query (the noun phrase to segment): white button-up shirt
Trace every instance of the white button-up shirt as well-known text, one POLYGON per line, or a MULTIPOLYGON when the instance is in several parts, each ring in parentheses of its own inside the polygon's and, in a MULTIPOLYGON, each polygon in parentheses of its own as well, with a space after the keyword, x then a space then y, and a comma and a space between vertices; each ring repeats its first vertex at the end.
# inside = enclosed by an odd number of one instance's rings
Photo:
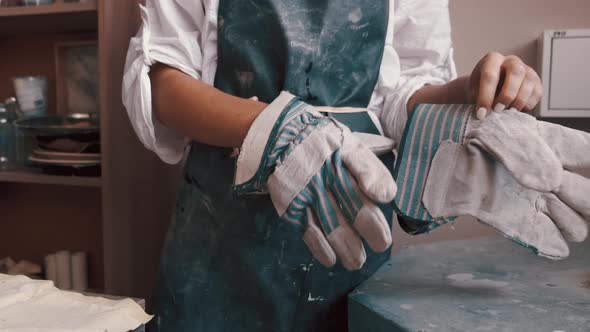
MULTIPOLYGON (((153 115, 150 79, 148 75, 150 66, 157 62, 176 68, 193 77, 213 85, 217 64, 217 21, 219 0, 147 0, 146 6, 141 8, 143 23, 136 37, 131 39, 126 62, 123 86, 123 101, 134 129, 142 143, 167 163, 177 163, 181 161, 189 140, 173 130, 162 125, 153 115)), ((390 0, 389 22, 379 77, 368 107, 377 117, 386 135, 398 141, 401 137, 407 120, 407 102, 416 90, 427 84, 442 84, 456 77, 456 68, 453 60, 448 0, 390 0)))

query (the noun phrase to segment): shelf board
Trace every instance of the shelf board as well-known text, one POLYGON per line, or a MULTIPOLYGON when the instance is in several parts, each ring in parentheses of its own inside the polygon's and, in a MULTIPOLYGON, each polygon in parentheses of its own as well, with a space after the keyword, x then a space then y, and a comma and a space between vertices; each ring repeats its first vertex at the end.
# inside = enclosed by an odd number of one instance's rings
POLYGON ((18 170, 16 171, 0 171, 0 182, 24 183, 33 184, 40 184, 57 185, 87 187, 101 187, 101 177, 66 176, 50 175, 27 170, 18 170))
POLYGON ((98 28, 97 2, 77 3, 68 3, 58 2, 51 5, 8 7, 0 7, 0 37, 13 36, 19 37, 23 35, 30 34, 37 35, 56 32, 60 33, 67 32, 96 32, 98 28))
POLYGON ((62 3, 58 2, 50 5, 29 6, 7 7, 0 7, 0 17, 16 17, 21 16, 44 15, 72 13, 87 12, 97 12, 97 2, 71 3, 62 3))

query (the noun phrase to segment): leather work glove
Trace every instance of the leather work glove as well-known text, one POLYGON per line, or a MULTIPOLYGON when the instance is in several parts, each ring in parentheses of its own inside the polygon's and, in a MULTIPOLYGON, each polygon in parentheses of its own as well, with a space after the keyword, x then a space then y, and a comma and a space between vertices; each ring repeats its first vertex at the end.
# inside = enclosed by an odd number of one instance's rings
MULTIPOLYGON (((590 217, 586 210, 578 208, 590 205, 590 200, 586 194, 573 205, 570 188, 554 192, 544 192, 526 187, 519 183, 503 164, 496 161, 481 148, 473 144, 458 144, 451 141, 444 141, 440 145, 432 162, 423 197, 424 206, 434 218, 470 215, 507 237, 533 250, 539 255, 554 259, 566 258, 569 254, 569 249, 566 241, 581 242, 587 237, 588 229, 586 222, 590 217), (586 202, 580 206, 581 201, 586 202)), ((581 185, 585 186, 586 192, 590 192, 590 184, 588 180, 564 170, 565 177, 574 181, 561 184, 565 187, 581 185)))
POLYGON ((394 202, 398 211, 413 232, 429 231, 462 215, 470 215, 544 256, 554 258, 568 257, 569 251, 566 241, 581 241, 587 237, 588 227, 585 220, 590 219, 590 180, 573 172, 574 168, 586 165, 589 159, 584 152, 584 146, 589 144, 588 134, 560 126, 539 121, 528 115, 514 111, 494 113, 482 120, 477 120, 472 105, 420 105, 413 110, 402 139, 394 176, 400 186, 400 190, 394 202), (571 146, 565 146, 569 140, 571 146))
MULTIPOLYGON (((573 181, 571 172, 590 167, 590 134, 555 124, 537 120, 533 116, 511 109, 503 112, 495 112, 481 121, 470 121, 467 126, 466 139, 472 143, 480 146, 505 166, 512 175, 524 186, 544 192, 555 192, 564 189, 575 190, 578 194, 589 193, 584 181, 580 181, 578 188, 572 188, 567 184, 573 181)), ((585 206, 579 204, 580 208, 590 214, 590 207, 584 202, 585 206)))
POLYGON ((235 190, 239 193, 268 192, 281 220, 292 223, 303 231, 303 239, 314 257, 326 267, 332 267, 338 259, 348 271, 360 269, 366 260, 366 253, 363 244, 363 238, 374 252, 384 252, 392 243, 391 231, 385 217, 376 203, 391 203, 396 193, 396 185, 390 172, 368 147, 384 150, 391 149, 390 141, 374 135, 355 136, 347 127, 332 118, 324 116, 311 106, 307 105, 288 93, 284 92, 261 113, 251 127, 244 142, 237 162, 235 190))

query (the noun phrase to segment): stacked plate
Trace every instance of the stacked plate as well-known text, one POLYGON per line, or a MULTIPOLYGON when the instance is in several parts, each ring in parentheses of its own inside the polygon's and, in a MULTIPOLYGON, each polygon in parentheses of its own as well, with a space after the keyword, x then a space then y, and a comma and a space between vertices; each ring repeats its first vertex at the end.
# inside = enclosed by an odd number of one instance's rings
POLYGON ((26 136, 32 143, 28 152, 29 165, 40 167, 46 172, 54 174, 95 175, 100 175, 100 165, 101 161, 99 127, 98 119, 85 114, 74 114, 65 116, 47 116, 23 119, 16 121, 16 126, 20 132, 26 136))
POLYGON ((30 161, 41 164, 45 164, 67 166, 78 167, 87 166, 91 166, 100 164, 101 155, 98 153, 70 153, 39 149, 33 149, 29 158, 30 161))

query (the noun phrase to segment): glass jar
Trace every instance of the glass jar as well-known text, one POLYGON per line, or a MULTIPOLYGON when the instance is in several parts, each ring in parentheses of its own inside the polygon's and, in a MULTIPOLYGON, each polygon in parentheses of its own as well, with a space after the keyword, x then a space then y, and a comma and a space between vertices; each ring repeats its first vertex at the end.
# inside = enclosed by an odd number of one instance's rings
POLYGON ((44 76, 21 76, 13 78, 13 82, 14 88, 19 105, 19 107, 24 116, 30 117, 31 116, 41 116, 46 114, 48 104, 47 100, 48 96, 48 79, 44 76))
POLYGON ((16 145, 16 132, 13 123, 17 119, 17 115, 15 112, 9 111, 5 105, 0 103, 0 171, 12 169, 16 166, 17 162, 16 145))

